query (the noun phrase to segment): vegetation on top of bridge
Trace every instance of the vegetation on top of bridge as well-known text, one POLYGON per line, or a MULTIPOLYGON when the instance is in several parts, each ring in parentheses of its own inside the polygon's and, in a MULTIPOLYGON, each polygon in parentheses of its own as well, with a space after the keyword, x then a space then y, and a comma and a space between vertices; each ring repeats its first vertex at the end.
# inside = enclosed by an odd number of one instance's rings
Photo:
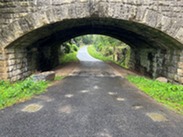
POLYGON ((151 80, 147 78, 138 76, 130 75, 126 77, 130 82, 134 83, 139 89, 143 91, 147 94, 149 95, 157 101, 163 104, 169 108, 178 112, 182 114, 183 114, 183 85, 179 85, 168 83, 158 82, 160 81, 155 80, 151 80))

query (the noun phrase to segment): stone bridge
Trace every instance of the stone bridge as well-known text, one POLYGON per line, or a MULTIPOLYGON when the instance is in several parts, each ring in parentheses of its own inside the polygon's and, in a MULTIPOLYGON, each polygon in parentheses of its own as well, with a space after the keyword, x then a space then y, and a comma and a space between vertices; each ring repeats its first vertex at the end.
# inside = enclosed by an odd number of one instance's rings
POLYGON ((61 43, 77 36, 88 34, 101 34, 111 36, 121 40, 129 45, 132 49, 130 63, 130 68, 152 76, 153 77, 163 76, 174 82, 183 83, 183 4, 183 0, 0 0, 0 78, 14 81, 22 79, 30 75, 37 70, 48 70, 57 65, 58 61, 59 47, 61 43))

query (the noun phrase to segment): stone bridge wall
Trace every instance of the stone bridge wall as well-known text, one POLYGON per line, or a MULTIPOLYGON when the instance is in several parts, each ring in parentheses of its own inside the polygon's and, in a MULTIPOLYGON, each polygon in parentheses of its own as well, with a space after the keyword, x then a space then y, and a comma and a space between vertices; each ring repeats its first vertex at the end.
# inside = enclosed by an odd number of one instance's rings
MULTIPOLYGON (((54 33, 56 37, 57 32, 66 29, 59 26, 64 26, 73 28, 77 26, 78 28, 87 25, 96 26, 96 28, 92 28, 90 33, 97 29, 98 22, 102 27, 106 25, 111 27, 105 34, 113 35, 122 40, 131 46, 133 50, 132 58, 130 63, 132 68, 146 73, 150 73, 153 77, 164 76, 175 82, 183 83, 183 23, 183 4, 182 0, 13 0, 0 0, 0 77, 3 79, 9 79, 12 81, 18 80, 27 77, 38 68, 37 58, 38 59, 40 52, 38 51, 30 50, 29 46, 34 48, 36 42, 50 36, 54 33), (99 20, 102 18, 109 18, 108 22, 102 21, 96 22, 95 20, 89 24, 85 23, 82 19, 92 19, 87 21, 90 22, 94 18, 99 20), (81 19, 80 23, 74 22, 69 24, 69 20, 73 20, 76 19, 81 19), (68 21, 66 24, 60 24, 65 21, 68 21), (53 27, 50 30, 49 26, 53 27)), ((75 31, 69 31, 71 36, 75 36, 75 31)), ((48 47, 54 54, 54 49, 48 47)), ((106 27, 100 30, 105 31, 106 27)), ((64 30, 61 34, 65 34, 64 30)))
MULTIPOLYGON (((133 20, 135 21, 139 21, 148 25, 159 29, 163 31, 182 42, 183 42, 183 23, 182 25, 183 19, 183 4, 182 0, 28 0, 24 1, 20 0, 10 0, 4 1, 0 0, 0 28, 4 27, 8 25, 14 21, 24 17, 26 15, 41 11, 45 11, 49 9, 56 9, 62 6, 66 8, 70 6, 74 9, 76 8, 81 9, 85 9, 83 2, 90 6, 89 8, 91 13, 97 12, 99 8, 105 12, 111 16, 116 16, 116 18, 133 20)), ((77 18, 77 13, 75 13, 77 18)), ((67 14, 69 13, 64 13, 67 14)))
POLYGON ((173 50, 165 51, 159 50, 157 51, 153 49, 141 49, 137 51, 132 49, 131 58, 129 64, 130 69, 135 70, 137 70, 136 71, 149 76, 153 78, 156 78, 160 76, 168 78, 170 82, 182 83, 183 85, 183 51, 177 50, 173 50))

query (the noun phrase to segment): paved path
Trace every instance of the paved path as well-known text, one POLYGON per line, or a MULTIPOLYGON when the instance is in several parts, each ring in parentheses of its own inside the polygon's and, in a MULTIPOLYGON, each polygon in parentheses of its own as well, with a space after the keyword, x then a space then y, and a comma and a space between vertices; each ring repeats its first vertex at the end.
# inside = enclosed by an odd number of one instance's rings
POLYGON ((80 61, 95 62, 99 62, 97 61, 102 62, 100 60, 96 59, 89 55, 89 53, 87 51, 87 46, 85 46, 81 48, 80 49, 78 52, 77 57, 80 61))
POLYGON ((174 112, 168 110, 156 103, 150 98, 145 95, 134 87, 112 70, 110 66, 102 62, 84 62, 82 61, 79 67, 72 72, 72 74, 56 85, 49 88, 47 93, 38 96, 31 100, 0 111, 0 137, 183 137, 183 117, 174 113, 174 112))

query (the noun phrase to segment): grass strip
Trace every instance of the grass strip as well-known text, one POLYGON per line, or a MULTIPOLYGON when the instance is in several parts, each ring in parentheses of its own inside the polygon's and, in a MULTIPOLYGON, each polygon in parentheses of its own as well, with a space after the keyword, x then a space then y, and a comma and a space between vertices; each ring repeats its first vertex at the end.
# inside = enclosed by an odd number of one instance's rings
POLYGON ((35 82, 29 78, 23 81, 19 81, 14 83, 11 83, 7 81, 0 81, 0 109, 2 109, 6 107, 10 106, 19 102, 22 102, 31 98, 32 96, 40 94, 45 91, 48 86, 48 82, 43 81, 39 81, 35 82))
POLYGON ((89 45, 91 46, 88 46, 87 51, 88 49, 88 52, 91 56, 95 58, 103 61, 106 62, 112 61, 113 60, 109 57, 106 57, 101 54, 102 53, 97 52, 94 46, 93 45, 89 45))
POLYGON ((134 83, 138 88, 153 98, 157 101, 163 104, 169 108, 173 110, 182 114, 183 114, 183 85, 179 85, 168 83, 158 82, 160 81, 148 79, 144 77, 131 75, 128 75, 127 78, 130 82, 134 83))

